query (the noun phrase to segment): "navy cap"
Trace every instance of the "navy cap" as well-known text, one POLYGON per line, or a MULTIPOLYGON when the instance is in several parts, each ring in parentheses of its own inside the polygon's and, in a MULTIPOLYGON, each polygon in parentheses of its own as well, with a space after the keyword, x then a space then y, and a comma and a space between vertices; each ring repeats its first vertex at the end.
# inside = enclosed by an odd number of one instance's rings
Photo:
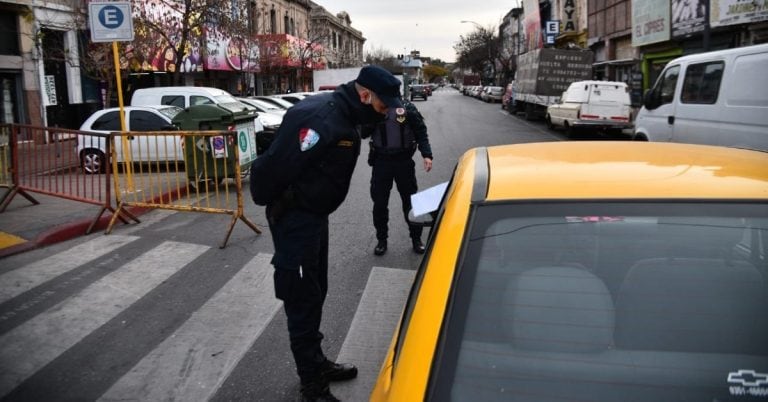
POLYGON ((400 96, 400 88, 401 82, 388 71, 381 67, 373 65, 368 65, 361 69, 356 80, 358 84, 374 92, 379 99, 389 108, 395 108, 402 107, 400 96))

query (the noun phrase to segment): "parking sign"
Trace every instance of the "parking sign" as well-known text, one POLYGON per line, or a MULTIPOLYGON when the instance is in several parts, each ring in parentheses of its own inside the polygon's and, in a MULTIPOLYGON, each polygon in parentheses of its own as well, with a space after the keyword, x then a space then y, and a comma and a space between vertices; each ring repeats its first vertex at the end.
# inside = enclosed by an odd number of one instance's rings
POLYGON ((89 18, 91 30, 91 41, 96 42, 133 41, 134 37, 130 2, 91 2, 89 5, 89 18))

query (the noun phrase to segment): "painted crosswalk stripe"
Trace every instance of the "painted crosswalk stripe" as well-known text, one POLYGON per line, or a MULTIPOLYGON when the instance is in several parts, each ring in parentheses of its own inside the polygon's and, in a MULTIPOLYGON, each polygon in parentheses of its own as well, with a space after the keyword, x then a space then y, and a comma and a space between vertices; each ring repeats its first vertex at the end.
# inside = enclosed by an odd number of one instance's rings
POLYGON ((222 287, 215 295, 190 317, 174 334, 170 336, 108 390, 99 401, 152 401, 165 400, 188 401, 206 401, 212 396, 259 336, 282 304, 274 296, 272 277, 271 254, 258 254, 222 287))
POLYGON ((358 378, 353 381, 332 384, 332 393, 341 400, 358 401, 368 400, 398 322, 414 278, 415 271, 394 268, 374 267, 371 272, 360 302, 347 335, 340 351, 337 361, 351 363, 357 365, 359 372, 358 378))
POLYGON ((84 265, 125 245, 138 239, 134 236, 111 235, 98 237, 64 251, 6 273, 0 276, 0 303, 4 302, 71 270, 84 265))
POLYGON ((5 395, 23 381, 95 330, 107 322, 210 248, 206 246, 167 241, 139 256, 127 264, 90 285, 78 294, 54 306, 45 312, 17 327, 0 337, 0 396, 5 395))

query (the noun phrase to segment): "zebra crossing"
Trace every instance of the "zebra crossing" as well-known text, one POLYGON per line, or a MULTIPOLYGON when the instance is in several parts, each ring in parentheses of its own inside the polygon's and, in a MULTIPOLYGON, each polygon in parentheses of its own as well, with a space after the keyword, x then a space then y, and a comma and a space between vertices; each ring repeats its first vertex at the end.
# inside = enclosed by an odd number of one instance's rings
MULTIPOLYGON (((273 296, 271 254, 258 253, 243 265, 216 291, 171 332, 129 363, 131 367, 86 395, 67 394, 70 399, 109 401, 207 401, 212 398, 276 315, 282 304, 273 296)), ((115 320, 186 267, 199 261, 211 248, 207 246, 177 241, 163 241, 137 255, 133 255, 122 265, 113 269, 14 326, 0 326, 0 395, 3 400, 29 400, 28 383, 40 383, 38 377, 47 376, 53 363, 74 350, 115 320)), ((342 400, 365 400, 372 386, 406 299, 414 274, 411 270, 373 266, 351 325, 339 354, 339 359, 357 364, 366 375, 333 390, 342 400)), ((140 236, 120 234, 100 236, 0 275, 0 322, 28 312, 27 303, 13 303, 18 299, 99 259, 108 259, 111 254, 139 242, 140 236)), ((84 368, 83 375, 100 375, 84 368)), ((57 394, 58 389, 47 389, 48 395, 57 394)))

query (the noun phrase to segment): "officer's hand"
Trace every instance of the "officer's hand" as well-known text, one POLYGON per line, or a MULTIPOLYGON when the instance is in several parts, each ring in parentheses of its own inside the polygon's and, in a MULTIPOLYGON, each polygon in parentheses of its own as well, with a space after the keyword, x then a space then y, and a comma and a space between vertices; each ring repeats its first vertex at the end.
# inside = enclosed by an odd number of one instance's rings
POLYGON ((424 159, 424 168, 426 172, 429 172, 431 170, 432 166, 432 158, 427 157, 425 158, 424 159))

